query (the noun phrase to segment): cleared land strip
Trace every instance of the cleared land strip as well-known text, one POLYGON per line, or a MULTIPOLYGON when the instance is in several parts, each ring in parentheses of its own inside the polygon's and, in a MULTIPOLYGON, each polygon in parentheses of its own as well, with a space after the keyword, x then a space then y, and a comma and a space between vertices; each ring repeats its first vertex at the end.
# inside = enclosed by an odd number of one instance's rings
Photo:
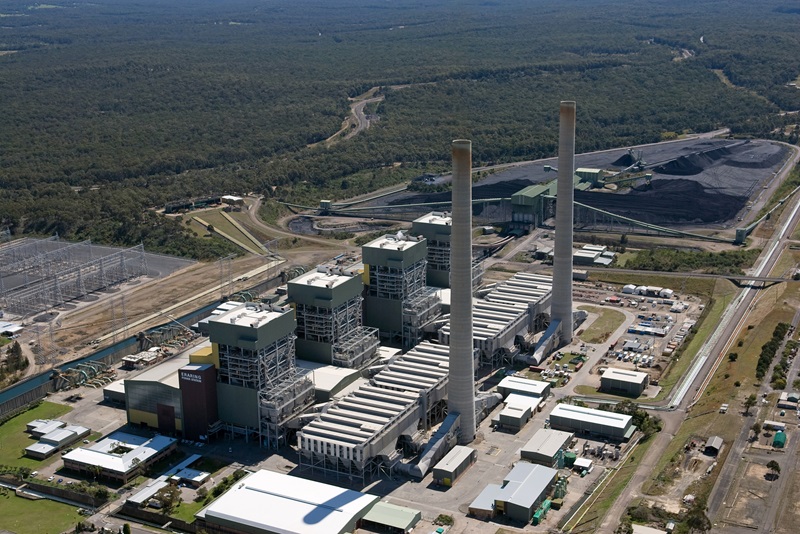
POLYGON ((246 237, 259 249, 265 253, 269 252, 264 245, 260 242, 249 232, 237 221, 227 213, 223 211, 218 212, 227 220, 246 237))
MULTIPOLYGON (((236 245, 250 253, 257 255, 261 255, 261 253, 250 246, 245 244, 226 233, 214 227, 214 232, 236 245)), ((193 215, 192 219, 207 228, 211 225, 199 217, 193 215)))

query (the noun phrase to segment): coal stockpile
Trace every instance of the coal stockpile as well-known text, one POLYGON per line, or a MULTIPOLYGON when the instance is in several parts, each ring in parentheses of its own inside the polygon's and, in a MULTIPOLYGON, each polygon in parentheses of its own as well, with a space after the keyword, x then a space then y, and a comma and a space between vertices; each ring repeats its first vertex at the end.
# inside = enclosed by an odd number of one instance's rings
POLYGON ((611 163, 611 166, 615 167, 626 168, 634 164, 634 158, 630 153, 626 153, 611 163))
POLYGON ((693 224, 705 224, 725 221, 733 218, 746 201, 747 197, 735 196, 717 192, 712 189, 708 189, 695 181, 684 179, 671 179, 667 180, 653 180, 649 189, 644 191, 633 190, 626 194, 613 194, 594 192, 575 191, 575 201, 619 215, 658 225, 693 224))
MULTIPOLYGON (((482 185, 473 186, 472 191, 473 200, 500 198, 509 198, 514 194, 535 183, 531 180, 516 179, 482 185)), ((447 202, 451 201, 451 191, 437 193, 419 193, 395 199, 388 203, 390 205, 401 205, 425 203, 447 202)))
POLYGON ((731 154, 731 150, 727 147, 722 147, 700 153, 693 154, 686 156, 681 156, 668 162, 668 163, 655 167, 655 171, 662 174, 682 176, 693 176, 701 173, 719 160, 731 154))

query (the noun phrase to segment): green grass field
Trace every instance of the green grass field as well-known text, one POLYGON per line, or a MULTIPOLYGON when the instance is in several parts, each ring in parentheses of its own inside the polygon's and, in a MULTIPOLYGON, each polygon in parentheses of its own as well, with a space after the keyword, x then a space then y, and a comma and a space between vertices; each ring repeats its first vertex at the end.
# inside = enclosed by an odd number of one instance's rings
POLYGON ((25 467, 36 470, 45 465, 49 465, 60 458, 57 454, 46 460, 41 461, 23 456, 23 449, 37 442, 30 435, 25 432, 27 423, 35 419, 55 419, 71 411, 70 406, 44 402, 37 407, 14 417, 0 426, 0 464, 15 467, 25 467))
POLYGON ((582 340, 587 343, 593 344, 605 342, 612 333, 624 322, 625 318, 624 314, 614 309, 591 306, 579 306, 578 309, 600 315, 597 319, 589 325, 579 337, 582 340))
POLYGON ((19 534, 58 534, 72 529, 73 526, 83 519, 81 515, 77 513, 76 507, 45 499, 37 500, 30 500, 15 496, 12 491, 5 496, 0 496, 0 528, 19 534))

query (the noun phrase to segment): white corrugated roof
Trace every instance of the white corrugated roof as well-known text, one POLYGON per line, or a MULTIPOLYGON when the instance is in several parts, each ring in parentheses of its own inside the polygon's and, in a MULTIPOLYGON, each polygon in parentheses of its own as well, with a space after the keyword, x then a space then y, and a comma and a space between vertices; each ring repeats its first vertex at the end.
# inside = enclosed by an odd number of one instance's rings
POLYGON ((558 450, 566 447, 573 434, 569 432, 547 429, 539 429, 529 441, 523 446, 522 451, 536 454, 540 454, 549 457, 553 457, 557 454, 558 450))
POLYGON ((352 490, 261 469, 235 483, 233 487, 197 515, 205 518, 207 522, 214 523, 215 519, 245 526, 249 529, 256 529, 283 534, 335 534, 343 532, 357 519, 363 517, 380 498, 352 490))
POLYGON ((512 376, 506 376, 496 387, 539 397, 543 395, 545 391, 549 388, 550 384, 546 382, 528 379, 512 376))
POLYGON ((619 381, 640 384, 648 377, 647 373, 632 371, 625 369, 616 368, 610 367, 605 370, 601 376, 602 379, 611 379, 619 381))
POLYGON ((150 439, 121 432, 116 432, 87 448, 78 448, 64 455, 64 459, 90 465, 97 465, 104 469, 121 473, 127 473, 132 467, 135 459, 142 463, 171 445, 177 440, 165 436, 157 435, 150 439), (111 452, 120 443, 132 450, 123 454, 112 454, 111 452))
POLYGON ((578 406, 571 405, 562 403, 555 406, 550 415, 551 417, 558 416, 570 419, 619 428, 623 429, 629 427, 632 417, 627 415, 578 406))

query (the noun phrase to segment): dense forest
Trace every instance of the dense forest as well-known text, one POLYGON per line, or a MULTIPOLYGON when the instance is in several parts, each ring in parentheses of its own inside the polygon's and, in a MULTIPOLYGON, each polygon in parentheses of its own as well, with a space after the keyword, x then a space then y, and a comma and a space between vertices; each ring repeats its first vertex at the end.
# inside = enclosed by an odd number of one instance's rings
POLYGON ((663 0, 400 0, 389 3, 370 0, 279 0, 76 1, 39 4, 8 0, 0 8, 0 227, 18 233, 52 234, 124 245, 144 243, 147 249, 209 259, 230 251, 222 242, 194 239, 183 226, 152 211, 169 201, 211 193, 256 193, 304 204, 352 195, 448 166, 450 139, 471 137, 476 164, 523 160, 555 155, 558 101, 568 98, 578 101, 578 152, 663 140, 681 133, 728 127, 736 134, 797 140, 796 116, 782 112, 800 110, 800 89, 790 86, 800 75, 800 11, 785 1, 663 0), (377 85, 386 98, 370 111, 381 119, 365 132, 331 146, 307 146, 336 133, 349 109, 349 99, 377 85))

